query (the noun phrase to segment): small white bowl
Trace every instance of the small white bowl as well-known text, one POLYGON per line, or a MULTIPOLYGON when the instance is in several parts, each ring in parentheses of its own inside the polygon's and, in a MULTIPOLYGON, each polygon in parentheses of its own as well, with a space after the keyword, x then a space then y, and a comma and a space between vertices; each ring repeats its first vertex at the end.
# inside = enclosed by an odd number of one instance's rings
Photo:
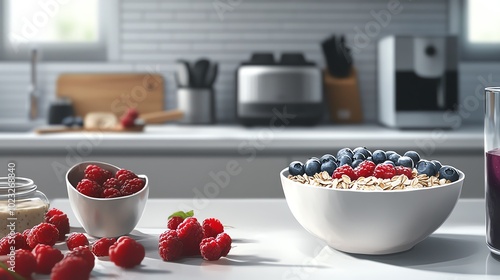
POLYGON ((97 237, 116 237, 128 234, 135 228, 141 217, 148 198, 149 190, 148 177, 144 175, 137 176, 145 180, 145 187, 138 192, 128 196, 113 198, 93 198, 80 193, 76 190, 76 186, 80 180, 84 177, 84 170, 88 165, 93 164, 110 171, 114 174, 121 169, 113 165, 101 162, 92 162, 82 162, 71 167, 66 174, 66 182, 68 195, 71 207, 78 220, 88 234, 97 237))
POLYGON ((310 233, 326 242, 331 248, 350 253, 375 255, 396 253, 409 250, 439 228, 451 213, 459 198, 465 176, 463 172, 459 171, 459 180, 446 185, 419 189, 390 191, 368 191, 344 189, 332 189, 302 184, 288 179, 288 167, 279 173, 288 206, 296 220, 310 233))

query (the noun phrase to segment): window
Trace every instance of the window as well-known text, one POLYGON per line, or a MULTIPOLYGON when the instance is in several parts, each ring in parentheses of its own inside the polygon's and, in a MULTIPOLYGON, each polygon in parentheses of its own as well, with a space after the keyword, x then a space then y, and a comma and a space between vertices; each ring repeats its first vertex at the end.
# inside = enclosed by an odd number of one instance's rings
POLYGON ((494 0, 463 0, 462 7, 461 35, 462 57, 469 60, 500 60, 500 17, 497 16, 500 9, 500 1, 494 0))
POLYGON ((0 27, 3 32, 0 33, 0 60, 28 60, 29 52, 33 47, 41 50, 42 59, 52 61, 85 60, 105 60, 110 58, 110 48, 116 38, 112 34, 117 34, 108 30, 117 26, 114 22, 117 18, 112 11, 117 11, 116 1, 102 0, 89 0, 81 1, 59 0, 0 0, 0 9, 3 13, 0 17, 0 27))

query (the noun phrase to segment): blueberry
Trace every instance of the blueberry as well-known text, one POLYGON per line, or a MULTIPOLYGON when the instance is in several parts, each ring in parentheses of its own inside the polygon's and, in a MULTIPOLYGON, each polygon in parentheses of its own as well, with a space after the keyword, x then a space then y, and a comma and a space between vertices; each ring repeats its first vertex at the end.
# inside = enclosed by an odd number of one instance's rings
POLYGON ((304 170, 304 165, 299 161, 294 161, 290 163, 289 168, 289 174, 293 176, 299 175, 303 175, 305 171, 304 170))
POLYGON ((342 148, 344 149, 339 150, 337 154, 337 159, 339 159, 340 161, 341 156, 346 155, 350 157, 352 160, 353 154, 353 153, 351 149, 347 148, 342 148))
POLYGON ((397 153, 393 153, 387 156, 388 161, 389 160, 395 163, 396 164, 401 156, 397 153))
POLYGON ((322 171, 326 171, 331 176, 337 167, 338 167, 335 161, 327 161, 323 163, 322 162, 320 170, 322 171))
POLYGON ((308 160, 307 160, 304 166, 305 173, 309 176, 314 176, 314 174, 319 173, 321 170, 321 165, 320 161, 316 158, 312 158, 308 160))
POLYGON ((443 166, 439 169, 439 178, 443 178, 444 179, 449 180, 452 182, 456 181, 459 179, 459 175, 458 171, 454 168, 450 166, 445 166, 447 165, 443 166))
POLYGON ((365 160, 359 159, 355 160, 354 160, 351 165, 353 169, 354 168, 355 168, 359 166, 359 164, 363 162, 365 160))
POLYGON ((366 147, 358 147, 353 150, 353 154, 361 153, 362 154, 367 158, 373 155, 372 154, 366 147))
POLYGON ((394 166, 395 166, 395 163, 389 160, 384 161, 382 164, 390 164, 394 166))
POLYGON ((62 124, 65 126, 70 127, 74 125, 75 123, 75 118, 71 116, 69 116, 65 117, 62 121, 62 124))
POLYGON ((416 166, 418 174, 425 174, 429 176, 435 176, 438 172, 438 171, 435 164, 429 161, 425 160, 420 160, 417 164, 416 166))
POLYGON ((431 162, 435 164, 438 170, 440 170, 442 166, 442 165, 439 161, 435 160, 431 160, 431 162))
POLYGON ((387 157, 387 159, 390 155, 395 154, 397 153, 395 151, 387 151, 385 152, 387 157))
POLYGON ((349 165, 353 164, 352 163, 352 158, 347 155, 343 155, 339 158, 339 162, 338 166, 342 166, 346 164, 349 165))
POLYGON ((353 160, 365 160, 366 158, 366 156, 364 154, 360 153, 355 153, 353 156, 353 160))
POLYGON ((373 162, 376 164, 378 164, 382 163, 387 160, 387 158, 386 153, 382 150, 377 150, 372 153, 373 162))
POLYGON ((399 158, 397 162, 397 165, 406 167, 411 168, 415 167, 414 166, 414 164, 413 159, 407 156, 403 156, 399 158))
POLYGON ((82 127, 84 126, 84 122, 82 118, 80 117, 75 117, 74 120, 74 125, 79 126, 77 127, 82 127))
POLYGON ((334 156, 329 154, 326 154, 322 156, 319 160, 321 163, 322 164, 323 164, 330 161, 334 162, 338 161, 337 160, 334 156))
POLYGON ((373 162, 373 158, 371 157, 367 157, 366 160, 369 161, 373 162))
POLYGON ((410 157, 413 161, 414 163, 418 163, 421 159, 420 155, 417 152, 413 151, 408 151, 404 153, 404 156, 410 157))

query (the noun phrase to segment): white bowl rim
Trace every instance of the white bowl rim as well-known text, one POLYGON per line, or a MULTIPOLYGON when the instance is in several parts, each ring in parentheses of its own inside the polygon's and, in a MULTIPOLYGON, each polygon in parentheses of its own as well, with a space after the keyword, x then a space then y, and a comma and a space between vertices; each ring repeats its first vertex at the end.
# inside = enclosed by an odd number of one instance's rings
POLYGON ((74 165, 70 168, 68 170, 66 173, 65 177, 67 184, 69 184, 72 188, 77 194, 89 199, 97 201, 105 201, 118 200, 130 198, 140 194, 146 190, 149 186, 148 181, 148 177, 145 175, 141 174, 137 174, 138 177, 144 179, 145 181, 145 185, 140 191, 130 195, 126 196, 117 197, 111 198, 97 198, 88 196, 77 191, 75 186, 73 186, 70 182, 68 178, 68 176, 70 172, 71 171, 78 166, 85 164, 96 164, 106 165, 118 169, 116 170, 120 170, 123 168, 121 168, 109 163, 97 161, 84 161, 74 165))
POLYGON ((290 182, 303 187, 321 189, 329 191, 349 192, 358 193, 404 193, 416 191, 422 191, 436 189, 444 188, 459 183, 465 179, 465 174, 460 170, 455 168, 459 174, 459 180, 446 184, 437 186, 422 188, 411 189, 395 190, 388 191, 386 190, 361 190, 345 189, 327 188, 318 186, 303 184, 289 179, 285 175, 288 171, 288 166, 280 172, 280 176, 286 180, 290 181, 290 182))

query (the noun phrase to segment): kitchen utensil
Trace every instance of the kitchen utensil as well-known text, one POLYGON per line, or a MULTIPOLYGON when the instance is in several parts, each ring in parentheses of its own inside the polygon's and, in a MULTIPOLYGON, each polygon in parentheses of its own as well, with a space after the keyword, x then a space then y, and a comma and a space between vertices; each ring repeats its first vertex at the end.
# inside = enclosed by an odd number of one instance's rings
MULTIPOLYGON (((269 125, 269 123, 281 122, 287 125, 309 125, 318 123, 323 116, 324 111, 322 81, 322 74, 320 69, 312 63, 305 60, 302 54, 284 54, 281 61, 286 64, 259 65, 253 61, 243 63, 237 70, 237 116, 239 121, 246 125, 255 125, 260 124, 269 125), (284 113, 294 117, 285 120, 277 119, 277 115, 284 113)), ((252 60, 257 56, 252 55, 252 60)))
POLYGON ((459 180, 446 185, 417 189, 394 191, 367 191, 319 187, 298 183, 287 178, 289 174, 287 168, 280 172, 281 182, 288 206, 294 217, 308 232, 326 242, 329 246, 338 250, 350 253, 375 255, 396 253, 408 250, 423 240, 440 227, 450 214, 459 198, 465 176, 461 171, 459 180))
POLYGON ((303 54, 301 53, 282 53, 280 61, 280 65, 297 66, 314 65, 313 63, 307 62, 303 54))
POLYGON ((378 42, 378 67, 376 72, 378 81, 378 116, 379 122, 389 127, 404 128, 455 128, 459 126, 461 118, 458 114, 459 103, 458 72, 458 39, 454 36, 386 36, 378 42))
POLYGON ((74 112, 73 107, 70 100, 64 99, 57 99, 57 100, 51 103, 49 107, 48 118, 48 124, 51 125, 62 124, 63 119, 67 117, 75 115, 74 114, 74 112))
POLYGON ((139 121, 140 123, 149 124, 158 124, 182 119, 184 115, 183 111, 179 110, 171 110, 167 111, 156 112, 145 114, 141 114, 139 117, 139 121))
POLYGON ((191 68, 189 62, 188 62, 184 60, 177 60, 176 65, 176 69, 175 74, 178 85, 178 87, 188 87, 192 86, 193 81, 193 77, 191 68))
POLYGON ((38 51, 37 49, 33 49, 31 53, 31 82, 29 90, 29 117, 32 121, 38 117, 38 99, 39 93, 38 95, 37 73, 37 69, 36 67, 38 59, 38 51))
POLYGON ((214 62, 212 62, 208 70, 205 78, 204 85, 205 87, 212 88, 215 81, 217 77, 218 71, 218 64, 214 62))
POLYGON ((178 109, 184 113, 183 119, 179 123, 190 124, 208 124, 213 123, 215 119, 214 96, 213 90, 210 88, 179 88, 177 91, 178 109))
POLYGON ((76 187, 78 183, 84 176, 85 168, 89 165, 96 165, 110 171, 113 175, 122 168, 106 163, 100 162, 81 162, 70 168, 66 174, 66 183, 69 201, 72 209, 77 219, 89 235, 96 237, 117 237, 128 234, 135 228, 141 217, 149 195, 149 184, 147 175, 138 175, 138 177, 145 180, 145 185, 142 190, 131 195, 113 198, 95 198, 84 195, 77 191, 76 187))
POLYGON ((347 46, 345 40, 345 36, 341 35, 339 39, 334 35, 333 35, 322 42, 322 48, 325 58, 328 70, 330 74, 336 77, 344 77, 348 76, 351 70, 352 64, 352 57, 350 49, 347 46))
POLYGON ((272 65, 276 64, 274 57, 275 56, 271 53, 253 53, 249 62, 244 62, 244 64, 249 65, 272 65))
POLYGON ((193 72, 194 82, 192 86, 195 87, 201 88, 206 86, 204 83, 206 79, 208 69, 210 68, 210 63, 208 60, 204 59, 199 59, 201 60, 196 61, 194 65, 192 70, 193 72))
POLYGON ((62 126, 62 125, 60 126, 55 126, 41 127, 34 130, 35 134, 42 134, 65 133, 71 133, 88 132, 111 133, 127 133, 144 132, 144 125, 135 125, 134 127, 126 128, 119 125, 115 127, 111 128, 93 128, 71 127, 62 126))
POLYGON ((500 217, 500 133, 500 121, 498 117, 500 110, 500 87, 490 87, 485 89, 484 140, 485 162, 486 170, 485 187, 486 209, 486 241, 490 251, 497 255, 500 255, 500 225, 498 221, 500 217))
POLYGON ((330 115, 330 120, 334 123, 338 124, 353 123, 359 123, 363 121, 363 112, 361 104, 361 98, 359 93, 358 80, 356 70, 353 66, 351 72, 347 77, 340 78, 332 75, 326 69, 324 72, 324 90, 326 102, 327 103, 330 115))
POLYGON ((56 95, 60 98, 66 98, 72 102, 75 111, 75 115, 82 117, 91 112, 112 112, 119 118, 130 107, 135 107, 140 114, 163 111, 165 106, 164 101, 164 84, 163 77, 158 74, 142 73, 108 74, 64 74, 60 75, 57 81, 56 95))

